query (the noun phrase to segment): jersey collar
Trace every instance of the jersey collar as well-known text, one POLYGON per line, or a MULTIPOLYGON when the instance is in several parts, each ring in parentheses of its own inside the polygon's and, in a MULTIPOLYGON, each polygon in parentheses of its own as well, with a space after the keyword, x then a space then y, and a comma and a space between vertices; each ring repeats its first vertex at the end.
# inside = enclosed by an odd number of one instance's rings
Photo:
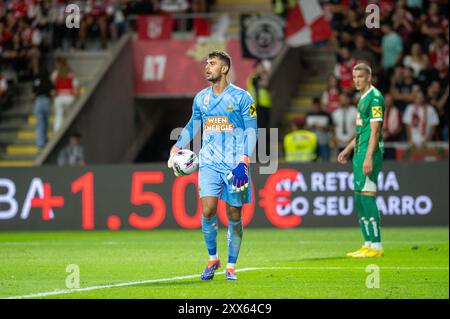
POLYGON ((227 86, 224 89, 221 94, 217 95, 215 94, 213 90, 213 86, 210 86, 211 95, 215 98, 217 98, 223 96, 223 95, 232 85, 232 84, 230 81, 227 86))
POLYGON ((372 84, 369 89, 366 93, 363 93, 365 94, 361 96, 360 99, 362 99, 375 88, 374 87, 372 84))

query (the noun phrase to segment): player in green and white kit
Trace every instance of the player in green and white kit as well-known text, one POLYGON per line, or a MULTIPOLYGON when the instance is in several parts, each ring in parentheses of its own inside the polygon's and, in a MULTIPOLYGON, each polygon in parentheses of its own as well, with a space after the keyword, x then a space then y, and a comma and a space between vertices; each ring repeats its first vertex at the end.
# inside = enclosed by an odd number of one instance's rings
POLYGON ((338 162, 343 164, 347 163, 347 158, 353 149, 354 151, 353 161, 354 179, 354 200, 359 222, 364 239, 364 244, 359 250, 347 254, 347 256, 356 258, 373 257, 380 257, 384 255, 381 243, 380 228, 380 215, 376 203, 377 179, 382 167, 384 144, 381 132, 385 110, 384 99, 380 91, 371 84, 372 76, 371 68, 367 64, 359 63, 353 69, 353 79, 356 89, 360 91, 361 96, 357 107, 356 136, 338 156, 338 162))

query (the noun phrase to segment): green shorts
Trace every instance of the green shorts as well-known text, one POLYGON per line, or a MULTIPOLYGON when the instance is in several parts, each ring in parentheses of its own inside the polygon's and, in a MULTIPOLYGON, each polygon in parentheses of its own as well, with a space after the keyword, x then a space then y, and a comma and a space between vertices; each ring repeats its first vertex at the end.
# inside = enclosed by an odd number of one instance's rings
POLYGON ((354 184, 354 192, 365 192, 363 191, 371 192, 377 192, 377 184, 378 176, 382 168, 383 153, 377 151, 373 156, 373 168, 372 172, 369 176, 365 176, 363 172, 363 165, 365 157, 366 152, 362 151, 354 155, 353 160, 354 184))

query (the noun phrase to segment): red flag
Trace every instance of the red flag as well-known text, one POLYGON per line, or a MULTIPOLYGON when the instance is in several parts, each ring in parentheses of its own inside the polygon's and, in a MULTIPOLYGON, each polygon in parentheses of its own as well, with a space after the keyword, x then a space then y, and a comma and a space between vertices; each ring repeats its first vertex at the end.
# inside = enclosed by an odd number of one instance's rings
POLYGON ((327 40, 331 37, 332 31, 328 21, 326 19, 322 8, 317 0, 298 0, 297 4, 289 10, 287 17, 286 38, 287 44, 293 47, 312 44, 320 41, 327 40))
POLYGON ((173 26, 173 20, 170 14, 163 14, 159 15, 142 15, 138 16, 137 23, 137 30, 140 40, 166 40, 171 39, 171 37, 173 26))

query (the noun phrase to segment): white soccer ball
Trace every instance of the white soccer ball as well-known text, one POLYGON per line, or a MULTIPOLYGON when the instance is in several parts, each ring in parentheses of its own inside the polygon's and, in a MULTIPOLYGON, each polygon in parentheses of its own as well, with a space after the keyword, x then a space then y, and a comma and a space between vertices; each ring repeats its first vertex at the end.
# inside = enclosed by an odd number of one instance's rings
POLYGON ((173 165, 173 169, 178 175, 183 176, 189 175, 193 173, 197 170, 198 166, 198 158, 195 153, 191 151, 186 149, 182 149, 176 153, 173 157, 172 161, 173 165))

